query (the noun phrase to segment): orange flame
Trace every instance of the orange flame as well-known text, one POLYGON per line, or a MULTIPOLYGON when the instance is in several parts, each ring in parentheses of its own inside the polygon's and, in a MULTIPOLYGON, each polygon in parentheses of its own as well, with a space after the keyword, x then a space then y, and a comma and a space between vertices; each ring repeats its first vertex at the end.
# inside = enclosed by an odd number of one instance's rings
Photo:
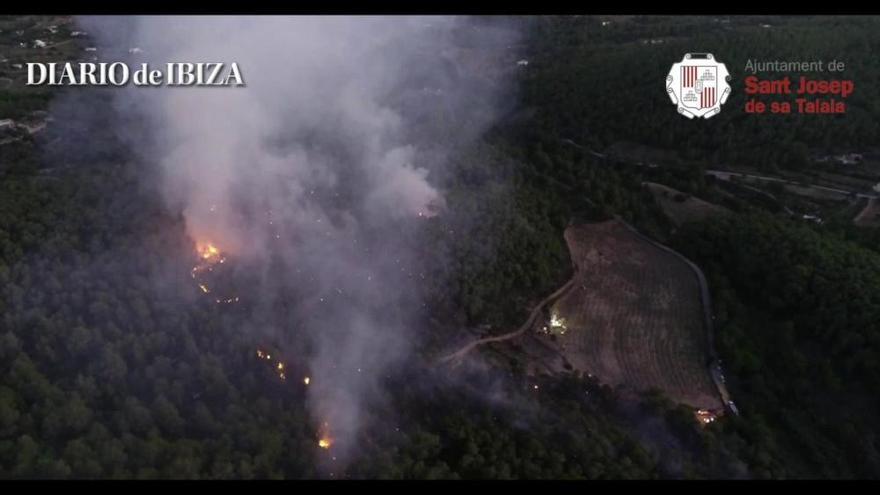
POLYGON ((334 439, 330 436, 329 429, 329 424, 325 421, 322 425, 320 429, 319 434, 318 446, 323 449, 328 449, 334 444, 334 439))
POLYGON ((212 260, 219 258, 220 254, 220 250, 210 242, 197 242, 196 249, 199 255, 202 259, 207 261, 212 260))

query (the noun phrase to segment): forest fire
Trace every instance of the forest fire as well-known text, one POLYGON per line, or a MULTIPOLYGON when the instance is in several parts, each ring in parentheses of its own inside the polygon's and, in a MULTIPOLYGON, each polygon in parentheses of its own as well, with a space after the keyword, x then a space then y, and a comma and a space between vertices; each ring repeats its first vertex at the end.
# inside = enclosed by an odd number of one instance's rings
MULTIPOLYGON (((277 374, 282 381, 286 381, 286 367, 284 363, 279 361, 275 364, 274 369, 277 374)), ((262 349, 257 349, 256 352, 258 359, 272 361, 272 356, 266 351, 260 350, 262 349)))
POLYGON ((206 261, 209 261, 220 258, 220 252, 217 247, 210 243, 203 243, 199 242, 201 243, 197 243, 196 248, 201 258, 206 261))
POLYGON ((333 446, 334 439, 330 436, 329 431, 329 423, 325 421, 322 425, 319 431, 319 435, 318 446, 323 449, 328 449, 333 446))
POLYGON ((196 251, 201 262, 192 268, 192 274, 194 279, 198 273, 204 270, 211 271, 214 264, 221 264, 225 262, 225 258, 219 248, 212 243, 208 242, 196 242, 196 251))
MULTIPOLYGON (((225 263, 226 259, 222 251, 212 243, 208 242, 197 242, 195 246, 199 261, 191 270, 191 277, 196 280, 199 288, 203 293, 208 294, 213 293, 206 282, 207 272, 213 272, 216 265, 225 263)), ((239 297, 231 295, 228 297, 215 297, 214 301, 218 304, 231 304, 239 302, 239 297)))
POLYGON ((276 368, 277 371, 281 380, 286 380, 286 375, 284 371, 284 364, 280 362, 278 362, 276 368))

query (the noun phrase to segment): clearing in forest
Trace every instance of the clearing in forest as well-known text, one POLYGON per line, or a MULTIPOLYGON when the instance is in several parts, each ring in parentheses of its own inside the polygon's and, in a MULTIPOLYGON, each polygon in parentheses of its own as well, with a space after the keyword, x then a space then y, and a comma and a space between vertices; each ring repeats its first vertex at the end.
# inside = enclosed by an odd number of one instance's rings
POLYGON ((685 260, 644 239, 617 219, 606 222, 572 226, 565 231, 565 237, 576 269, 572 287, 550 307, 549 320, 541 330, 551 335, 553 344, 573 368, 595 375, 599 381, 613 386, 622 385, 638 390, 659 389, 673 400, 698 408, 718 410, 723 406, 709 372, 709 354, 699 279, 685 260))

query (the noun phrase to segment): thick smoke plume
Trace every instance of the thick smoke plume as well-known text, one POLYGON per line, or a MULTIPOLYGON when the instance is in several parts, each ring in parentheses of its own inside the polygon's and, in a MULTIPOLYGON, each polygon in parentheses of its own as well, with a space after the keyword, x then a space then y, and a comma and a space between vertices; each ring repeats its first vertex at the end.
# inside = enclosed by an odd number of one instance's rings
POLYGON ((197 242, 212 242, 239 262, 262 268, 262 282, 243 295, 261 301, 265 309, 277 303, 278 287, 292 288, 297 300, 284 302, 298 311, 296 319, 272 322, 273 331, 309 342, 308 368, 312 377, 309 402, 316 424, 328 423, 341 457, 353 444, 362 416, 384 375, 411 352, 420 308, 419 287, 424 281, 416 251, 418 223, 444 213, 444 197, 432 177, 441 176, 450 147, 476 137, 497 115, 499 79, 478 74, 488 59, 483 41, 501 49, 511 42, 508 31, 473 29, 470 20, 454 18, 301 17, 149 17, 81 19, 81 23, 99 38, 102 57, 113 61, 113 50, 132 62, 145 61, 158 68, 168 62, 238 62, 246 88, 127 88, 116 92, 116 105, 130 125, 131 142, 145 164, 158 164, 162 191, 170 209, 183 213, 189 235, 197 242))

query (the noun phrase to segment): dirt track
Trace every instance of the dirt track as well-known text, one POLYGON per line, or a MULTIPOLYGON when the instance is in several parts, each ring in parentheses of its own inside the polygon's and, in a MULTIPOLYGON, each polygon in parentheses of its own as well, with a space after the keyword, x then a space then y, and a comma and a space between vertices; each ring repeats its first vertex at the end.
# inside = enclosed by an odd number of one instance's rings
POLYGON ((856 216, 853 220, 853 223, 858 226, 874 226, 877 222, 879 208, 878 207, 876 198, 872 198, 867 201, 865 206, 856 216))
MULTIPOLYGON (((681 254, 646 237, 620 218, 608 222, 567 228, 566 237, 576 270, 571 280, 537 304, 525 322, 513 332, 477 339, 436 360, 436 364, 457 362, 480 345, 505 341, 521 336, 534 326, 546 307, 553 305, 552 310, 569 320, 571 330, 557 339, 559 344, 550 344, 564 360, 612 385, 628 385, 636 389, 659 388, 675 400, 697 407, 718 410, 727 405, 730 398, 723 381, 714 348, 710 294, 702 271, 681 254), (586 229, 587 236, 575 235, 577 229, 586 229)), ((533 355, 530 359, 545 360, 533 355)))
POLYGON ((502 341, 514 338, 522 334, 532 327, 535 321, 540 315, 546 305, 565 294, 573 285, 575 279, 571 279, 561 287, 541 301, 532 311, 529 317, 524 324, 514 331, 501 335, 481 338, 471 342, 456 351, 441 357, 437 362, 440 364, 460 359, 469 352, 481 345, 489 343, 502 341))

